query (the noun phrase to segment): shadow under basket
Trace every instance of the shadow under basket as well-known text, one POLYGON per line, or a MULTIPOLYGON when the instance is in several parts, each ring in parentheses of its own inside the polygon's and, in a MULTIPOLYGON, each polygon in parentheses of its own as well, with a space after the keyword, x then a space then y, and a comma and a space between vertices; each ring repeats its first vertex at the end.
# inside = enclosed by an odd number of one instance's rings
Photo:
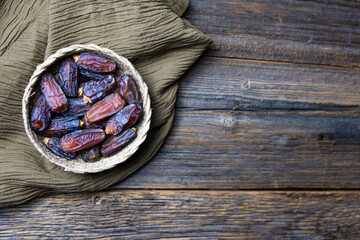
POLYGON ((70 171, 76 173, 94 173, 103 171, 111 168, 125 161, 137 151, 139 147, 145 140, 150 126, 151 114, 150 99, 147 86, 140 75, 131 63, 125 58, 106 48, 103 48, 93 44, 87 45, 73 45, 59 50, 54 54, 48 57, 42 64, 38 65, 30 79, 29 83, 26 88, 23 96, 22 105, 22 111, 25 130, 32 143, 39 152, 49 161, 61 167, 66 171, 70 171), (84 162, 78 154, 76 158, 69 160, 58 156, 49 150, 43 142, 43 137, 31 128, 30 123, 30 117, 31 109, 36 99, 41 93, 39 81, 42 74, 46 71, 55 71, 54 66, 59 62, 66 57, 76 54, 82 52, 89 52, 98 54, 114 61, 117 65, 117 70, 116 75, 120 75, 127 74, 132 75, 138 85, 142 98, 143 115, 134 126, 137 130, 137 137, 129 144, 115 155, 108 157, 101 156, 99 160, 95 162, 84 162))

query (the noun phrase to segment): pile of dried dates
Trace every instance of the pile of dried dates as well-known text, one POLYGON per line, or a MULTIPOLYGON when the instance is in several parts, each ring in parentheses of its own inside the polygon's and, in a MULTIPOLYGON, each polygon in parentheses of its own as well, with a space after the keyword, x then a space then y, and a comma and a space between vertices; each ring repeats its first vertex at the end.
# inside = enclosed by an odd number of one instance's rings
POLYGON ((136 137, 136 129, 131 127, 138 121, 142 114, 142 101, 141 94, 135 80, 129 75, 115 76, 116 66, 115 62, 97 54, 84 52, 62 60, 58 72, 53 75, 49 71, 42 74, 40 81, 41 94, 34 103, 31 113, 31 127, 44 137, 44 142, 49 149, 57 155, 64 158, 73 159, 79 151, 83 160, 87 162, 97 161, 101 155, 108 156, 115 154, 122 149, 136 137))

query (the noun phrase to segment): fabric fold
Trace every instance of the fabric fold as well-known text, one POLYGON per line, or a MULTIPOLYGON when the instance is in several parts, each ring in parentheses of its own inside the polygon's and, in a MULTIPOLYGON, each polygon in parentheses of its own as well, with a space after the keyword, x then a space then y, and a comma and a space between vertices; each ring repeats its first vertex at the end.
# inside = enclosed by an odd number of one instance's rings
POLYGON ((187 0, 164 0, 164 2, 173 12, 179 16, 182 16, 185 11, 187 8, 189 4, 189 1, 187 0))

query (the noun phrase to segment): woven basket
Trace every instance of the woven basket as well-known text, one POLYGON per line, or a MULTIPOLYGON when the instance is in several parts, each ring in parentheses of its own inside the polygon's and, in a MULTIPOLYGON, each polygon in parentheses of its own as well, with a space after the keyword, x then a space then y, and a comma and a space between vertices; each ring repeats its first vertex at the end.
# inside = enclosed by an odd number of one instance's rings
POLYGON ((150 103, 150 99, 147 86, 140 75, 129 61, 125 58, 117 54, 113 51, 93 44, 87 45, 73 45, 59 50, 54 54, 48 57, 42 64, 38 65, 30 79, 30 81, 25 90, 22 102, 22 111, 25 128, 26 133, 35 147, 46 159, 55 164, 64 168, 65 171, 71 171, 77 173, 91 173, 100 172, 111 168, 118 164, 127 160, 130 156, 134 154, 145 139, 150 126, 151 112, 150 103), (117 154, 110 157, 101 157, 99 161, 92 163, 83 161, 79 156, 75 159, 69 160, 59 157, 50 151, 43 142, 43 137, 36 133, 30 126, 30 112, 35 100, 41 93, 39 85, 39 78, 45 70, 52 71, 55 62, 57 63, 64 58, 84 51, 98 54, 114 61, 117 63, 117 75, 128 74, 133 76, 137 83, 141 92, 143 103, 143 116, 139 120, 135 126, 137 130, 137 137, 133 141, 117 154))

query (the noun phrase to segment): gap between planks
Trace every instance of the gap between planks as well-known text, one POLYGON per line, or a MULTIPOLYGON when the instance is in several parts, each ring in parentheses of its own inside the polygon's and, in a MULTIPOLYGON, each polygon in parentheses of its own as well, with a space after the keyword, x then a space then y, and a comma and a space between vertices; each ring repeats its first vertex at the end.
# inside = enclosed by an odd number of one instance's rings
POLYGON ((290 113, 294 113, 302 111, 307 112, 319 112, 317 113, 324 112, 341 112, 349 114, 359 114, 360 112, 360 107, 355 105, 353 106, 349 105, 351 106, 337 106, 325 107, 311 108, 313 109, 305 108, 273 108, 261 107, 257 108, 255 107, 242 107, 236 106, 232 108, 198 108, 183 106, 176 106, 175 108, 176 110, 193 111, 230 111, 231 113, 244 112, 265 112, 263 111, 272 112, 283 112, 285 111, 290 113))
MULTIPOLYGON (((245 61, 257 63, 264 63, 279 64, 279 65, 283 64, 306 65, 311 66, 339 68, 351 69, 356 70, 360 70, 360 66, 349 66, 333 64, 312 63, 308 62, 298 62, 294 61, 278 60, 262 59, 246 58, 240 57, 220 56, 208 55, 209 50, 208 50, 204 53, 203 57, 213 59, 236 60, 241 61, 245 61)), ((198 60, 201 61, 201 60, 202 59, 198 60)))
POLYGON ((185 192, 183 191, 190 192, 226 192, 249 193, 285 193, 283 192, 290 193, 360 193, 360 188, 351 188, 347 189, 341 188, 342 189, 322 188, 285 188, 281 189, 273 188, 264 188, 242 189, 228 189, 222 188, 224 189, 206 188, 138 188, 110 187, 98 192, 114 192, 118 191, 125 192, 141 191, 146 192, 150 191, 163 192, 185 192))

